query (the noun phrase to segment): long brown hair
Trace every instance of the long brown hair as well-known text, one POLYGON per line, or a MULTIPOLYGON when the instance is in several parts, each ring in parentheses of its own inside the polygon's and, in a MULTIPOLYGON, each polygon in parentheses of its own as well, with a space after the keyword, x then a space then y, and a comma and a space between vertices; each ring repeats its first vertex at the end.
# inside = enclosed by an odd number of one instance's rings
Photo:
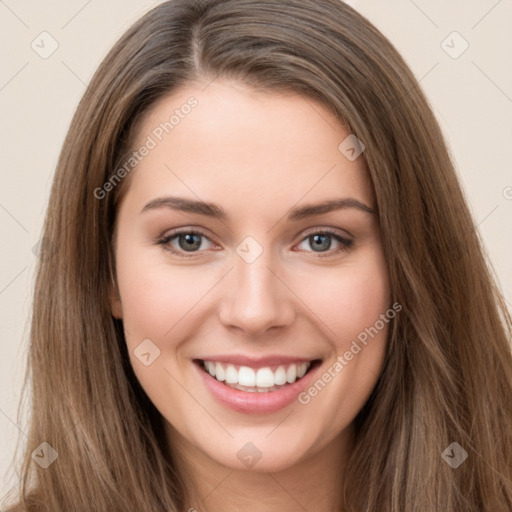
POLYGON ((101 63, 76 111, 57 166, 44 227, 43 255, 37 271, 26 381, 33 397, 27 444, 20 471, 19 510, 34 511, 156 512, 184 510, 182 476, 167 447, 160 416, 139 385, 128 360, 121 322, 110 315, 109 286, 113 272, 112 239, 118 201, 127 179, 99 199, 97 191, 111 178, 129 152, 139 120, 158 99, 193 80, 210 81, 218 77, 231 78, 262 90, 289 90, 323 103, 366 145, 364 156, 374 187, 393 300, 403 306, 390 331, 384 367, 372 395, 356 418, 357 436, 344 481, 340 482, 346 511, 411 512, 508 511, 512 510, 512 391, 511 320, 488 264, 437 122, 412 73, 387 39, 363 17, 339 0, 173 0, 157 6, 128 30, 101 63), (58 453, 58 460, 45 470, 32 460, 32 452, 44 441, 58 453), (467 452, 468 459, 455 470, 441 454, 455 442, 467 452))

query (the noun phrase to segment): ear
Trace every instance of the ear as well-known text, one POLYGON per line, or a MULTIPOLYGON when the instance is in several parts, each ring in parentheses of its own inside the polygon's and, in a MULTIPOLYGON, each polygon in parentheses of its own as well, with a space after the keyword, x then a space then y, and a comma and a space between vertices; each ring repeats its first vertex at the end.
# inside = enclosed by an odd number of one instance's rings
POLYGON ((122 304, 120 296, 119 290, 116 279, 112 275, 109 285, 109 298, 111 309, 111 313, 114 318, 119 319, 123 319, 122 310, 122 304))

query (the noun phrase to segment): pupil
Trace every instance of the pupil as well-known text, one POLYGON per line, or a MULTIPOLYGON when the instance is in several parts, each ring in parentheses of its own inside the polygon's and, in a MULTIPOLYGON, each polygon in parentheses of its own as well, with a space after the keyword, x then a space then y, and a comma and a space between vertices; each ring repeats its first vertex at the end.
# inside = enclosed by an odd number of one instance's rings
POLYGON ((179 237, 179 242, 180 248, 185 249, 183 250, 197 249, 199 248, 201 244, 201 240, 199 235, 193 234, 184 234, 179 237), (182 241, 185 240, 184 244, 182 241))
POLYGON ((309 238, 313 239, 312 248, 316 247, 322 249, 328 250, 329 249, 331 244, 330 237, 329 235, 323 234, 316 234, 309 238), (323 242, 322 244, 322 240, 323 238, 323 242))

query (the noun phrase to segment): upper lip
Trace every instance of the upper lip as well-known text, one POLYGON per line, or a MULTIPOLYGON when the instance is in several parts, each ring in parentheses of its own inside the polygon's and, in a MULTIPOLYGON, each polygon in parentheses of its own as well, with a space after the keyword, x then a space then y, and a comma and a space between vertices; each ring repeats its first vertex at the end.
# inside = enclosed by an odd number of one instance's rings
POLYGON ((253 368, 259 368, 269 366, 294 364, 299 364, 307 362, 311 362, 320 358, 302 358, 283 355, 271 355, 257 358, 233 354, 228 354, 226 355, 219 355, 205 356, 197 359, 228 364, 230 363, 234 365, 245 366, 253 368))

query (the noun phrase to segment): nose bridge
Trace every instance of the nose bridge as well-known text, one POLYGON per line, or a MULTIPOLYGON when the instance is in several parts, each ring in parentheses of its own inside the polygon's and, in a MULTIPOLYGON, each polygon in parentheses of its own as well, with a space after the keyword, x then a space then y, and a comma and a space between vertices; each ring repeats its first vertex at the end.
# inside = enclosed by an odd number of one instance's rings
POLYGON ((227 326, 236 326, 248 333, 255 334, 263 332, 274 326, 283 326, 289 324, 293 318, 293 308, 290 299, 287 295, 287 289, 276 276, 280 271, 275 267, 275 261, 270 250, 267 250, 252 237, 248 237, 239 244, 233 257, 233 270, 227 283, 223 295, 220 316, 222 322, 227 326))

